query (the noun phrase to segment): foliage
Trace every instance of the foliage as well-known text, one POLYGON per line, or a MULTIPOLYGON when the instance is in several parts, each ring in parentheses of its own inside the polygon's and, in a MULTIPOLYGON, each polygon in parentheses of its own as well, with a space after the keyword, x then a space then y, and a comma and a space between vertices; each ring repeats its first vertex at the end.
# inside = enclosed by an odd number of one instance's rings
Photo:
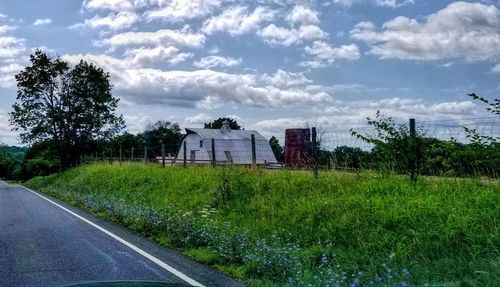
POLYGON ((161 155, 161 145, 164 144, 166 153, 176 153, 182 137, 180 128, 177 123, 172 123, 168 121, 159 121, 155 123, 148 126, 144 132, 138 135, 138 138, 142 141, 144 145, 150 148, 151 153, 157 156, 161 155))
POLYGON ((162 168, 158 165, 123 164, 119 165, 96 164, 80 167, 46 178, 36 178, 28 182, 30 186, 77 203, 99 214, 182 250, 200 250, 198 259, 206 259, 225 270, 236 270, 253 286, 398 286, 431 284, 453 286, 496 286, 500 277, 498 261, 500 241, 498 229, 499 199, 499 184, 498 180, 462 179, 422 177, 415 184, 402 176, 364 172, 358 173, 320 172, 318 179, 302 171, 248 169, 240 168, 162 168), (214 194, 222 192, 228 196, 214 198, 214 194))
POLYGON ((109 138, 123 128, 124 123, 122 117, 115 114, 119 99, 114 98, 111 93, 111 86, 109 82, 109 75, 100 68, 83 60, 71 69, 70 65, 59 58, 51 58, 38 49, 30 58, 31 65, 27 67, 16 76, 18 90, 17 95, 17 101, 13 106, 13 110, 10 114, 10 122, 16 131, 21 131, 20 137, 23 143, 37 143, 51 140, 61 165, 65 167, 73 165, 77 162, 82 151, 92 140, 109 138))
POLYGON ((22 148, 6 146, 7 145, 0 145, 0 177, 5 179, 9 179, 13 177, 12 176, 16 168, 20 163, 20 158, 19 160, 20 153, 23 154, 24 149, 22 148))
POLYGON ((230 128, 234 130, 239 130, 242 128, 241 127, 237 122, 236 120, 228 117, 222 117, 215 120, 204 124, 204 128, 211 129, 218 129, 222 128, 224 122, 227 121, 229 125, 230 128))
POLYGON ((495 99, 491 101, 482 97, 477 96, 475 93, 467 94, 475 100, 478 100, 484 103, 489 106, 485 109, 488 111, 496 115, 499 115, 500 117, 500 99, 495 99))
MULTIPOLYGON (((374 127, 376 134, 363 134, 351 129, 353 135, 375 146, 370 153, 362 153, 358 150, 358 158, 363 160, 358 166, 365 167, 374 167, 406 174, 414 172, 423 175, 472 176, 486 175, 492 177, 498 177, 500 173, 500 142, 490 137, 485 137, 472 130, 465 128, 471 141, 469 144, 460 143, 454 139, 447 141, 443 141, 428 136, 426 130, 422 128, 417 128, 415 136, 411 136, 407 126, 403 124, 396 124, 393 118, 384 116, 378 112, 375 119, 368 118, 368 124, 374 127)), ((351 152, 344 150, 340 153, 340 157, 346 157, 351 152)), ((355 167, 359 163, 351 161, 349 164, 355 167)))
POLYGON ((280 145, 279 141, 276 137, 272 136, 269 140, 269 143, 278 162, 282 163, 284 160, 284 147, 280 145))

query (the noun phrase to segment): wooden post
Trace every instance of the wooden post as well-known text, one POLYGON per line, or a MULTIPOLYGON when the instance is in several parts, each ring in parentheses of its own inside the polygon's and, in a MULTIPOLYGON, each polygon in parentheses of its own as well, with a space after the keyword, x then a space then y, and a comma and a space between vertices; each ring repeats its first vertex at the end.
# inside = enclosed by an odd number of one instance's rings
POLYGON ((109 160, 110 164, 113 164, 113 151, 114 150, 110 149, 110 156, 109 160))
POLYGON ((147 146, 145 146, 144 149, 144 163, 147 163, 147 146))
POLYGON ((183 165, 185 169, 187 166, 187 150, 186 141, 184 141, 183 148, 183 165))
POLYGON ((212 158, 211 156, 212 162, 212 166, 215 167, 216 165, 216 156, 215 143, 215 139, 212 138, 211 142, 212 148, 212 158))
POLYGON ((131 160, 133 163, 134 159, 134 147, 132 147, 131 152, 131 160))
POLYGON ((165 144, 162 143, 161 147, 162 163, 162 167, 165 167, 165 144))
POLYGON ((252 167, 255 167, 257 162, 256 155, 256 148, 255 135, 253 134, 251 134, 251 143, 252 159, 252 167))
POLYGON ((416 175, 417 159, 418 161, 417 154, 416 131, 416 123, 415 119, 411 118, 409 121, 410 133, 410 153, 411 153, 409 165, 410 169, 410 177, 411 181, 415 181, 416 179, 416 175))
POLYGON ((119 151, 119 163, 121 166, 122 160, 122 149, 120 146, 119 151))
POLYGON ((312 151, 313 169, 313 173, 316 179, 317 177, 318 179, 318 174, 317 151, 318 147, 317 140, 317 132, 316 127, 312 127, 311 132, 312 130, 312 151))

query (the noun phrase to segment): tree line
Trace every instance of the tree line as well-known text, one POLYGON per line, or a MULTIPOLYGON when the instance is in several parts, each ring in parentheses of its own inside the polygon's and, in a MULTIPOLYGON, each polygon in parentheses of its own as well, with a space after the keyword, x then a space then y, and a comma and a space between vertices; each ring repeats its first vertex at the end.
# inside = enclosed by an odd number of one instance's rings
MULTIPOLYGON (((51 174, 79 164, 82 156, 98 153, 104 150, 124 150, 148 148, 151 155, 160 155, 163 144, 166 153, 175 154, 182 139, 181 129, 178 124, 168 121, 161 121, 148 125, 143 132, 136 134, 127 133, 123 116, 117 112, 119 99, 113 97, 109 74, 100 67, 82 60, 73 66, 58 57, 51 57, 42 51, 37 49, 30 57, 30 64, 15 76, 17 83, 17 97, 10 115, 10 124, 20 135, 21 143, 28 146, 27 148, 0 146, 0 176, 9 179, 25 180, 35 176, 51 174)), ((498 175, 500 171, 500 144, 498 139, 485 137, 472 130, 465 130, 472 143, 464 144, 454 141, 441 141, 428 136, 424 131, 419 131, 415 136, 411 135, 407 127, 396 125, 392 118, 377 113, 375 119, 368 118, 368 123, 376 129, 377 137, 364 135, 352 130, 352 135, 374 145, 374 149, 367 151, 353 147, 341 146, 332 151, 323 150, 319 145, 315 164, 326 167, 340 167, 353 169, 368 168, 386 169, 404 173, 411 169, 417 169, 420 174, 453 174, 466 175, 475 174, 498 175)), ((472 98, 486 104, 486 110, 496 115, 500 115, 500 99, 489 100, 470 93, 472 98)), ((205 128, 220 129, 225 121, 233 129, 242 129, 236 120, 225 117, 204 124, 205 128)), ((275 136, 268 140, 278 161, 283 163, 284 149, 275 136)))
MULTIPOLYGON (((19 132, 21 144, 29 146, 25 148, 0 146, 0 177, 8 179, 26 180, 34 176, 51 174, 79 164, 82 156, 99 153, 104 150, 135 149, 139 150, 147 146, 151 154, 161 154, 160 147, 164 144, 166 153, 175 154, 182 138, 181 130, 178 124, 168 121, 158 121, 147 126, 142 133, 132 134, 125 131, 126 126, 122 115, 117 112, 119 99, 113 97, 109 74, 100 67, 83 60, 73 66, 58 57, 51 57, 39 49, 30 56, 30 64, 15 76, 17 84, 17 97, 10 113, 10 123, 14 131, 19 132)), ((232 129, 242 129, 235 119, 227 118, 219 118, 211 122, 205 123, 205 128, 220 128, 226 120, 232 129)), ((275 139, 273 143, 280 145, 275 139)))

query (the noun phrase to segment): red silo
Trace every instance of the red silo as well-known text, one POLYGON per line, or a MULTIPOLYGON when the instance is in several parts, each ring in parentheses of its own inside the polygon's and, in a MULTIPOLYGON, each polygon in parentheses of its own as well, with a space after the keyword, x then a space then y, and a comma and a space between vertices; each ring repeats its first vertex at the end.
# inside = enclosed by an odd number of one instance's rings
POLYGON ((312 161, 311 144, 311 136, 310 129, 287 129, 285 132, 285 156, 284 161, 287 166, 294 166, 298 167, 310 165, 312 161))

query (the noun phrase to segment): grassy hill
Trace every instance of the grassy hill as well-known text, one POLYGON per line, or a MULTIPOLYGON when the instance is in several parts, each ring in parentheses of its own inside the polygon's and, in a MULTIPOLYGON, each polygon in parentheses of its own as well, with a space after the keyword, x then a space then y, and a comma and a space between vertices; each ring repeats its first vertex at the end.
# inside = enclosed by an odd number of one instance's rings
POLYGON ((174 247, 195 258, 245 280, 255 286, 360 286, 397 286, 429 284, 441 286, 500 286, 500 182, 495 180, 436 178, 422 178, 414 185, 406 177, 368 172, 356 173, 322 172, 317 180, 308 172, 279 170, 274 171, 239 168, 164 168, 154 165, 126 164, 122 165, 96 164, 72 169, 58 175, 32 179, 26 185, 63 199, 153 238, 163 244, 174 247))

